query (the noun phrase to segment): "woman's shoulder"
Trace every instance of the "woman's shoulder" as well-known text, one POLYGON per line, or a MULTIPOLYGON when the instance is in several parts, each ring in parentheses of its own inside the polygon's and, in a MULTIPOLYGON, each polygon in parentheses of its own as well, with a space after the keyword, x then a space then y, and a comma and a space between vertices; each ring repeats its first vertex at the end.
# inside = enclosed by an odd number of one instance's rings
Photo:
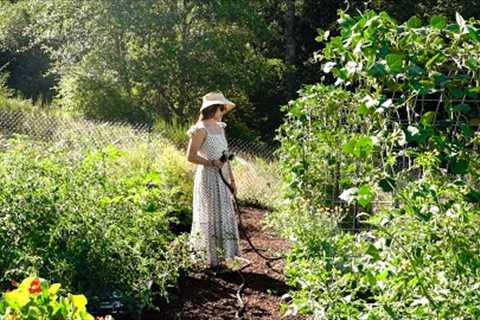
POLYGON ((206 122, 200 120, 189 128, 187 132, 188 135, 190 136, 195 133, 201 131, 208 134, 216 135, 223 134, 223 129, 227 126, 226 123, 220 121, 215 123, 204 123, 206 122))
POLYGON ((221 121, 213 122, 206 122, 199 120, 194 126, 194 127, 199 128, 203 128, 209 131, 213 130, 214 132, 216 128, 217 127, 224 128, 228 125, 226 123, 221 121))
POLYGON ((202 121, 198 121, 187 130, 187 134, 190 136, 194 134, 194 133, 201 132, 206 132, 206 128, 204 123, 202 121))

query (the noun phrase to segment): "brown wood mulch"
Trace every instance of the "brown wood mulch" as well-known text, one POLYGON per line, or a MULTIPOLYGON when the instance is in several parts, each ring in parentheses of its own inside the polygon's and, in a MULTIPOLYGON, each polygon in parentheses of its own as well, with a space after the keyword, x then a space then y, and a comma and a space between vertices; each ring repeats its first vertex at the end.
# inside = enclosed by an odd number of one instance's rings
MULTIPOLYGON (((193 319, 197 320, 208 319, 236 319, 236 314, 240 307, 235 295, 242 282, 241 276, 237 272, 219 273, 210 273, 200 272, 191 274, 179 280, 179 285, 173 293, 169 304, 160 306, 161 312, 146 312, 141 319, 147 320, 168 319, 193 319)), ((282 319, 280 307, 282 295, 288 292, 288 286, 284 283, 283 268, 283 259, 272 262, 273 270, 266 265, 264 260, 253 251, 243 236, 241 240, 242 256, 250 261, 251 265, 241 271, 245 281, 242 297, 245 307, 241 319, 282 319)), ((265 210, 248 207, 241 208, 243 226, 254 245, 266 256, 276 255, 285 253, 289 248, 288 241, 282 239, 263 227, 262 220, 266 212, 265 210)), ((299 317, 283 319, 304 319, 299 317)))

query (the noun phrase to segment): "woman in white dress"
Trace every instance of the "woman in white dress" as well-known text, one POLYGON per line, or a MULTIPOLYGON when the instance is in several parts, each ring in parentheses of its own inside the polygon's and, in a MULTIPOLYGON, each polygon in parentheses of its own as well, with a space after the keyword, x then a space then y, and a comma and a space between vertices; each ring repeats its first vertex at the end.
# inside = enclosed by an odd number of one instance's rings
POLYGON ((187 151, 187 157, 189 161, 198 165, 195 173, 193 201, 193 218, 190 239, 191 246, 207 265, 211 267, 216 267, 221 265, 223 261, 240 256, 239 235, 237 220, 232 200, 232 193, 222 180, 219 171, 221 170, 226 181, 231 185, 234 194, 236 194, 235 180, 229 163, 220 161, 224 151, 229 151, 224 131, 226 124, 221 121, 224 113, 234 108, 235 104, 225 98, 222 93, 212 92, 204 95, 200 113, 200 117, 197 123, 187 131, 190 138, 187 151))

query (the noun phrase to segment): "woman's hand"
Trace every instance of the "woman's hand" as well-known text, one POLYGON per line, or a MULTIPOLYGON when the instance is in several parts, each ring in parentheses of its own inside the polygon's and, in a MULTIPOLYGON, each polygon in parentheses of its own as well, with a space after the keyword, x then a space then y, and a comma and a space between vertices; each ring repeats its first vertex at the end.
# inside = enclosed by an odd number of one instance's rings
POLYGON ((222 168, 224 164, 225 163, 221 161, 217 159, 218 160, 212 160, 211 162, 212 166, 216 167, 217 168, 222 168))

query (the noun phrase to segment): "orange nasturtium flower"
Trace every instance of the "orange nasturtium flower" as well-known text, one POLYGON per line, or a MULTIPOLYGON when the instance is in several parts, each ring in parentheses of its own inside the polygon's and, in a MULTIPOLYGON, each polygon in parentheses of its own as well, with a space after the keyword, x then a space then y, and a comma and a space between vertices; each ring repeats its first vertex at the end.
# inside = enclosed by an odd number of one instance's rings
POLYGON ((40 280, 39 278, 35 278, 31 283, 29 288, 29 292, 32 294, 39 293, 42 291, 40 284, 40 280))

